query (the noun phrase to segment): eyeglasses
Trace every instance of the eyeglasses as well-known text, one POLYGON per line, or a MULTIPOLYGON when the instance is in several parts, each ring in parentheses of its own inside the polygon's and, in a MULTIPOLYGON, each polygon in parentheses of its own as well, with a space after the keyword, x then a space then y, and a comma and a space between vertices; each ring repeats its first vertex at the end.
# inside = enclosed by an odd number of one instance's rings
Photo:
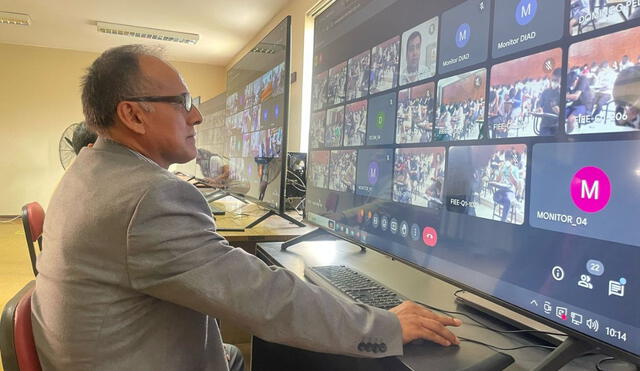
POLYGON ((125 101, 140 102, 162 102, 178 104, 182 105, 187 112, 190 112, 193 106, 193 101, 190 93, 185 93, 175 96, 152 96, 134 97, 130 97, 122 100, 125 101))

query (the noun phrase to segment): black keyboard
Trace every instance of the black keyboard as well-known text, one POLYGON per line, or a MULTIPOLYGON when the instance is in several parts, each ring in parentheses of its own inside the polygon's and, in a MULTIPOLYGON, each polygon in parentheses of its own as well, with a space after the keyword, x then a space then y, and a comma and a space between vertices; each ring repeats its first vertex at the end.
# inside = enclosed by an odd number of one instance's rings
POLYGON ((351 299, 358 302, 384 309, 390 309, 400 304, 405 300, 402 296, 360 272, 349 267, 348 266, 324 266, 308 267, 305 271, 305 276, 318 285, 322 286, 324 281, 351 299))
POLYGON ((225 215, 225 210, 222 209, 217 207, 212 204, 209 204, 210 209, 212 213, 212 215, 225 215))

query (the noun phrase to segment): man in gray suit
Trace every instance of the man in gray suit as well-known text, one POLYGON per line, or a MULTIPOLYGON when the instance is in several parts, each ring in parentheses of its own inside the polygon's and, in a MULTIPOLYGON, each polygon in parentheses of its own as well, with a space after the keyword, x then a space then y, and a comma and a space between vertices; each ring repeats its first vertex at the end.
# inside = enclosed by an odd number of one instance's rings
POLYGON ((422 337, 444 345, 458 344, 458 340, 445 326, 460 325, 460 320, 436 315, 420 306, 407 302, 389 311, 348 302, 303 281, 287 270, 269 266, 241 249, 232 247, 217 233, 207 204, 199 191, 166 170, 170 164, 186 162, 196 157, 195 127, 202 119, 177 71, 145 47, 133 45, 109 49, 93 63, 83 81, 83 107, 88 126, 100 134, 94 147, 81 153, 64 175, 50 201, 44 228, 44 250, 37 263, 39 272, 32 300, 33 333, 43 370, 225 370, 229 367, 215 318, 234 320, 262 339, 316 351, 364 357, 382 357, 403 354, 402 344, 422 337))

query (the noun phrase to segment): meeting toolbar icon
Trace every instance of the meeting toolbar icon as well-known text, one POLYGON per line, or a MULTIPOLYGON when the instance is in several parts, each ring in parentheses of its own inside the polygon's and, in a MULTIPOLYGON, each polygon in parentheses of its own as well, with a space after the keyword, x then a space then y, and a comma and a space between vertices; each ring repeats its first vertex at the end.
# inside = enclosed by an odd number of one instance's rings
POLYGON ((625 287, 625 286, 627 282, 625 278, 621 278, 617 281, 611 280, 609 281, 608 290, 608 296, 615 295, 615 296, 624 297, 625 287))

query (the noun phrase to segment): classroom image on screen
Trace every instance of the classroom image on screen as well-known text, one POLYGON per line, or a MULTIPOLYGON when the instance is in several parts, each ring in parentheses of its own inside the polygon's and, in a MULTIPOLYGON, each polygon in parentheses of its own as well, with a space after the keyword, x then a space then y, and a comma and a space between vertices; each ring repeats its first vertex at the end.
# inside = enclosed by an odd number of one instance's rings
POLYGON ((363 100, 357 102, 351 103, 346 106, 344 123, 345 121, 344 134, 344 146, 357 146, 364 145, 366 133, 367 115, 367 100, 363 100))
POLYGON ((525 194, 527 155, 527 146, 522 144, 458 147, 451 147, 449 151, 446 199, 448 210, 472 216, 514 224, 523 224, 525 208, 525 194))
POLYGON ((569 27, 572 35, 578 35, 617 24, 635 20, 640 18, 640 2, 632 0, 611 1, 603 0, 568 0, 570 3, 569 27))
POLYGON ((394 88, 398 85, 398 69, 399 57, 400 37, 397 36, 376 46, 372 49, 371 56, 370 89, 370 93, 373 94, 394 88))
POLYGON ((438 102, 437 106, 434 133, 434 141, 442 141, 473 140, 481 138, 481 128, 484 123, 484 114, 486 79, 486 69, 480 69, 438 81, 438 102))
POLYGON ((571 45, 569 49, 568 72, 566 79, 566 133, 571 134, 578 134, 631 131, 640 129, 640 43, 628 41, 640 39, 640 27, 630 29, 584 41, 571 45))
POLYGON ((336 191, 353 193, 355 189, 356 167, 357 150, 335 150, 331 151, 330 162, 329 189, 336 191))
POLYGON ((344 106, 339 106, 327 110, 326 120, 325 135, 325 147, 340 147, 342 144, 342 137, 344 122, 344 106))
POLYGON ((435 83, 428 83, 401 90, 398 92, 397 111, 396 136, 396 143, 400 144, 405 143, 426 143, 432 140, 434 110, 435 106, 434 93, 435 83))
POLYGON ((370 60, 371 55, 370 50, 368 50, 348 60, 347 79, 346 93, 347 97, 347 101, 358 99, 367 95, 369 90, 370 60))
POLYGON ((445 173, 445 147, 428 147, 426 148, 403 148, 395 150, 395 158, 393 182, 393 201, 418 206, 439 209, 443 206, 443 192, 445 173))
POLYGON ((528 56, 493 66, 491 73, 491 82, 489 96, 487 101, 488 111, 487 123, 481 129, 482 138, 498 138, 557 135, 559 129, 560 107, 560 90, 562 75, 562 52, 560 48, 528 56))

